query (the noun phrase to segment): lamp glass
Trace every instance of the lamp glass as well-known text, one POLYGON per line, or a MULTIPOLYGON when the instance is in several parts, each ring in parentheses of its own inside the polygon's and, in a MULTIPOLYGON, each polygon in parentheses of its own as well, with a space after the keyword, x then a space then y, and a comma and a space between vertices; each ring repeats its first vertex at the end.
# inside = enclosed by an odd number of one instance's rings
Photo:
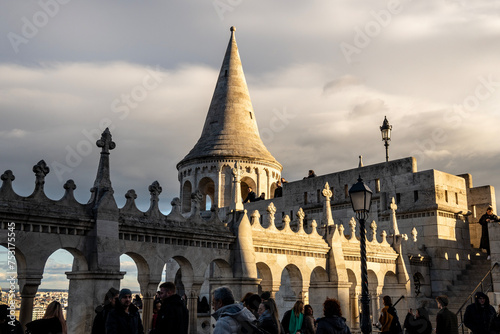
POLYGON ((383 128, 381 131, 383 141, 384 140, 390 140, 391 133, 391 129, 389 128, 383 128))
POLYGON ((371 204, 372 192, 370 188, 359 178, 357 183, 353 185, 349 191, 352 206, 354 211, 358 212, 362 211, 369 212, 371 204))

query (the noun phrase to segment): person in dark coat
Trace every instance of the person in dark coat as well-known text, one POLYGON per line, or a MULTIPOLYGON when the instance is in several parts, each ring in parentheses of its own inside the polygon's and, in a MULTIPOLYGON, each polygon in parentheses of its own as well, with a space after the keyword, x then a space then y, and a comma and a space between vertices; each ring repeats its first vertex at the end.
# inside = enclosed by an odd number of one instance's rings
POLYGON ((475 295, 475 303, 468 306, 465 311, 464 318, 464 325, 471 330, 473 334, 488 334, 490 325, 495 317, 496 313, 494 307, 489 304, 489 299, 487 295, 481 292, 477 292, 475 295))
POLYGON ((109 313, 115 306, 116 301, 119 295, 119 291, 113 287, 109 289, 104 298, 103 304, 97 306, 95 310, 96 314, 93 323, 92 330, 91 334, 105 334, 106 330, 105 326, 107 317, 109 313))
POLYGON ((323 305, 324 317, 317 320, 317 325, 316 334, 351 334, 350 330, 346 323, 346 319, 342 317, 342 314, 340 304, 337 299, 331 299, 327 298, 323 305))
POLYGON ((274 198, 277 198, 282 197, 283 192, 282 194, 283 189, 282 186, 281 181, 277 181, 277 187, 274 191, 274 198))
POLYGON ((258 320, 257 327, 265 331, 270 334, 284 334, 284 330, 279 320, 279 314, 274 300, 271 298, 268 300, 262 301, 258 309, 258 316, 259 314, 258 320))
POLYGON ((160 285, 160 294, 162 301, 161 307, 158 313, 156 323, 156 328, 150 333, 155 334, 188 334, 189 318, 189 312, 181 298, 176 292, 175 284, 171 282, 165 282, 160 285))
POLYGON ((106 334, 144 334, 144 331, 138 308, 132 304, 132 292, 128 289, 121 289, 119 295, 119 299, 114 308, 110 311, 106 321, 106 334))
POLYGON ((416 311, 414 315, 411 309, 410 309, 405 319, 404 324, 404 328, 406 328, 406 334, 432 334, 432 325, 429 319, 428 312, 425 307, 419 307, 416 311))
POLYGON ((256 195, 252 188, 250 187, 248 187, 248 193, 243 203, 251 202, 255 202, 256 200, 256 195))
POLYGON ((24 331, 22 326, 18 320, 16 320, 14 315, 9 314, 8 305, 6 305, 2 304, 1 306, 0 304, 0 333, 4 334, 24 334, 24 331))
POLYGON ((441 295, 436 298, 437 305, 439 310, 436 316, 436 334, 458 334, 458 322, 456 314, 450 311, 447 307, 449 301, 447 295, 441 295))
POLYGON ((500 306, 499 304, 497 312, 495 316, 492 320, 490 324, 489 330, 490 334, 500 334, 500 306))
POLYGON ((315 320, 313 314, 313 309, 311 305, 308 304, 304 306, 304 318, 301 333, 304 334, 315 334, 316 332, 316 327, 315 320))
POLYGON ((480 242, 480 248, 486 250, 488 257, 488 261, 491 257, 490 256, 490 248, 489 239, 488 224, 491 222, 496 222, 500 221, 499 217, 493 214, 493 207, 489 206, 487 209, 486 213, 482 215, 479 221, 479 223, 482 227, 482 232, 480 242))
POLYGON ((53 301, 48 305, 45 313, 42 319, 36 320, 26 324, 27 333, 34 334, 67 334, 67 329, 66 322, 63 315, 62 308, 61 304, 57 301, 53 301))

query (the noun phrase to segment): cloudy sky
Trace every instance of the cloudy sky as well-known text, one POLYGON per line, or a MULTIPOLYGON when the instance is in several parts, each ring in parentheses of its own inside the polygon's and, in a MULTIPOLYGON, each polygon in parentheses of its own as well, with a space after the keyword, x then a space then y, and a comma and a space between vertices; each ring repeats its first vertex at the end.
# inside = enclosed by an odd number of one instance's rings
POLYGON ((111 175, 117 203, 123 207, 127 190, 135 189, 139 208, 145 211, 149 205, 148 186, 156 180, 161 184, 160 207, 167 214, 170 209, 170 201, 180 193, 175 165, 190 151, 200 135, 232 26, 237 26, 236 37, 261 135, 268 149, 284 167, 283 176, 290 180, 301 179, 311 167, 320 175, 357 166, 361 154, 366 165, 382 162, 386 157, 379 129, 385 115, 393 126, 390 159, 416 156, 419 170, 436 169, 455 174, 472 173, 475 186, 490 184, 500 188, 498 129, 500 118, 500 6, 494 1, 470 0, 402 1, 262 1, 229 0, 137 1, 51 0, 25 1, 5 0, 0 3, 0 116, 0 173, 10 168, 16 177, 13 188, 21 195, 30 195, 34 187, 33 165, 44 159, 51 169, 45 184, 47 195, 55 200, 62 197, 65 180, 73 179, 77 186, 75 194, 80 203, 88 202, 100 154, 94 143, 106 126, 110 127, 116 147, 111 153, 111 175))

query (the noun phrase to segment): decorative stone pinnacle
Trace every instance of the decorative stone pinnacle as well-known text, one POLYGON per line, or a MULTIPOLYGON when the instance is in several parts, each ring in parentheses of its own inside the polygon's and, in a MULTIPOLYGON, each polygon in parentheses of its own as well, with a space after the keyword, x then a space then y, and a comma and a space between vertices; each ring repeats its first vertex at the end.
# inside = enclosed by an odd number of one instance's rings
POLYGON ((158 198, 159 194, 161 194, 162 190, 162 188, 159 183, 158 181, 154 181, 148 188, 149 191, 151 196, 157 198, 158 198))
POLYGON ((235 162, 234 168, 232 168, 232 174, 234 178, 234 182, 239 182, 243 172, 241 167, 239 163, 240 162, 235 162))
POLYGON ((411 232, 412 238, 413 236, 413 241, 416 242, 417 242, 417 237, 418 233, 415 227, 414 226, 411 232))
POLYGON ((1 180, 3 181, 7 181, 11 182, 15 180, 15 176, 14 176, 12 171, 10 170, 6 170, 1 176, 1 180))
POLYGON ((230 31, 235 32, 233 31, 237 31, 236 30, 235 26, 231 26, 230 31))
POLYGON ((363 164, 362 158, 362 155, 359 155, 359 161, 358 168, 361 167, 365 166, 363 164))
POLYGON ((45 181, 44 182, 45 176, 49 173, 50 169, 46 164, 44 160, 40 160, 37 164, 33 166, 33 169, 32 169, 36 176, 36 185, 43 185, 45 181))
POLYGON ((323 188, 322 194, 326 199, 328 202, 332 196, 332 191, 330 189, 328 182, 326 182, 324 189, 323 188))
POLYGON ((73 180, 71 179, 67 181, 63 186, 64 189, 67 190, 72 191, 76 189, 76 186, 73 180))
POLYGON ((351 236, 355 236, 356 230, 356 224, 357 224, 355 219, 353 218, 351 218, 350 222, 349 220, 349 224, 351 231, 351 236))
POLYGON ((302 208, 299 208, 299 209, 296 214, 296 215, 299 220, 299 221, 303 221, 304 217, 305 219, 305 214, 302 208))
POLYGON ((116 146, 115 142, 112 141, 112 137, 108 127, 107 127, 103 133, 102 132, 101 139, 97 140, 96 144, 97 146, 102 148, 102 149, 101 153, 108 154, 110 150, 114 149, 116 146))

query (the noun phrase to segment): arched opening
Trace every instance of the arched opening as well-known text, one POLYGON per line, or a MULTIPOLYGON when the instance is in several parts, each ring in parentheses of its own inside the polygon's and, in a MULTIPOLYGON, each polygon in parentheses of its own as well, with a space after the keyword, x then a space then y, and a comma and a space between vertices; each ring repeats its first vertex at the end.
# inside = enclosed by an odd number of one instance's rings
POLYGON ((212 179, 208 177, 205 177, 201 179, 199 183, 198 188, 202 195, 203 196, 201 204, 201 208, 203 208, 207 211, 211 209, 211 206, 213 202, 214 204, 215 185, 212 179))
POLYGON ((63 308, 63 314, 66 319, 68 304, 68 296, 69 284, 70 282, 65 273, 72 271, 73 263, 78 262, 68 250, 60 249, 50 255, 45 264, 44 268, 43 277, 34 300, 33 315, 32 320, 40 319, 44 316, 46 308, 52 301, 58 301, 63 308))
POLYGON ((294 306, 295 302, 303 298, 299 294, 302 289, 302 276, 300 271, 295 265, 289 264, 285 268, 282 272, 280 289, 276 294, 276 301, 279 310, 279 314, 284 314, 285 311, 290 309, 294 306))
POLYGON ((136 263, 130 256, 126 254, 122 254, 120 257, 120 271, 124 271, 126 272, 123 278, 120 283, 120 289, 127 288, 131 290, 133 294, 140 294, 140 286, 138 280, 138 269, 136 263))
POLYGON ((312 272, 310 277, 309 298, 309 304, 312 306, 315 318, 319 317, 323 315, 323 303, 327 297, 335 297, 332 293, 330 289, 324 288, 325 284, 329 280, 327 271, 321 267, 316 267, 312 272))
POLYGON ((241 180, 241 195, 243 200, 247 197, 249 192, 249 187, 250 189, 251 187, 256 194, 257 197, 257 190, 255 181, 252 178, 248 177, 243 177, 241 180))
POLYGON ((277 188, 277 183, 275 182, 274 181, 271 185, 270 189, 270 193, 268 197, 270 198, 274 198, 275 191, 277 188))
POLYGON ((258 291, 259 295, 266 291, 271 291, 272 289, 272 273, 268 265, 262 262, 260 262, 256 264, 257 268, 257 274, 261 281, 259 285, 258 291))
POLYGON ((182 212, 190 212, 191 208, 191 201, 192 185, 190 181, 186 181, 183 186, 182 193, 182 212))
POLYGON ((360 290, 357 284, 357 280, 355 274, 352 270, 348 269, 347 268, 348 280, 351 284, 349 291, 350 302, 349 309, 350 319, 348 319, 351 328, 359 328, 359 313, 358 294, 359 296, 358 290, 360 290))

